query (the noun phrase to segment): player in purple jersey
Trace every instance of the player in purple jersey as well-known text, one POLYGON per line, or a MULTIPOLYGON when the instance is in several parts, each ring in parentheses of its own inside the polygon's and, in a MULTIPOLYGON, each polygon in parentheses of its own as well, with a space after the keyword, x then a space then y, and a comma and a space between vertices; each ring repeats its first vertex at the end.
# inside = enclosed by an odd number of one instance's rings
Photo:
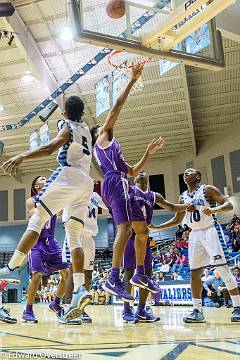
MULTIPOLYGON (((45 273, 50 274, 59 271, 61 279, 56 292, 56 296, 52 302, 48 306, 49 310, 57 313, 61 311, 60 301, 64 294, 68 273, 68 264, 62 261, 62 252, 55 238, 55 231, 57 216, 55 214, 44 226, 41 232, 37 243, 30 251, 28 255, 29 270, 32 276, 28 289, 27 300, 27 304, 22 316, 23 322, 37 323, 38 321, 33 311, 33 306, 38 288, 42 278, 42 274, 45 273)), ((33 180, 31 190, 34 195, 28 199, 26 203, 28 214, 31 217, 38 202, 38 199, 37 195, 46 184, 46 177, 38 176, 33 180)))
POLYGON ((164 142, 162 138, 152 141, 148 146, 144 155, 140 161, 132 167, 125 162, 120 145, 113 135, 113 129, 121 111, 133 86, 141 75, 144 67, 144 62, 139 62, 132 66, 132 75, 129 83, 109 114, 103 126, 99 127, 94 127, 91 132, 93 140, 95 157, 104 175, 104 181, 102 189, 102 197, 110 212, 117 226, 117 233, 113 248, 113 260, 111 272, 109 279, 105 282, 105 290, 114 295, 120 296, 126 301, 130 301, 134 298, 125 290, 119 276, 120 269, 124 252, 127 242, 131 235, 133 227, 136 234, 135 251, 136 249, 136 273, 131 280, 132 284, 138 286, 140 283, 150 291, 156 293, 161 289, 145 275, 144 261, 146 252, 146 245, 149 232, 141 209, 134 199, 133 192, 127 179, 127 175, 133 176, 137 176, 147 162, 148 158, 158 150, 162 148, 164 142))
MULTIPOLYGON (((188 205, 173 204, 163 198, 163 196, 158 193, 148 190, 148 178, 146 172, 141 172, 135 179, 135 186, 133 187, 134 197, 143 212, 147 225, 151 223, 154 207, 154 203, 172 212, 184 212, 188 205)), ((124 305, 123 318, 124 322, 136 323, 137 322, 154 322, 160 320, 160 318, 154 315, 150 307, 146 307, 146 301, 150 291, 139 285, 139 304, 135 315, 128 301, 124 305)), ((124 275, 124 279, 126 290, 131 294, 132 286, 130 280, 133 276, 136 266, 135 249, 134 245, 135 241, 135 234, 134 231, 127 244, 124 255, 123 261, 124 275)), ((152 253, 149 239, 147 245, 145 261, 145 267, 146 275, 151 279, 152 273, 152 253)))

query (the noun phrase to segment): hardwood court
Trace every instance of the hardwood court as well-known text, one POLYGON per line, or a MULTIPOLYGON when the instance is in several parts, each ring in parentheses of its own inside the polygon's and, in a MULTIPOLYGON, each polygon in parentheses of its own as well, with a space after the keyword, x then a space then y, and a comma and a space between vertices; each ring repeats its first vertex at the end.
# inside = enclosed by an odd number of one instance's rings
POLYGON ((217 309, 209 308, 205 310, 207 324, 195 324, 189 325, 183 324, 182 319, 185 312, 192 308, 172 307, 158 307, 154 309, 161 318, 160 322, 149 324, 139 324, 131 325, 123 324, 121 317, 122 308, 118 306, 91 306, 86 309, 95 321, 91 324, 84 324, 80 326, 67 326, 58 323, 54 315, 48 311, 45 305, 38 305, 34 307, 39 320, 39 324, 21 324, 22 305, 13 305, 10 312, 19 319, 18 324, 11 325, 2 323, 0 336, 2 349, 2 358, 16 358, 16 352, 21 358, 25 353, 25 358, 42 358, 58 358, 78 358, 82 360, 110 360, 115 359, 128 360, 169 360, 177 359, 182 360, 221 359, 240 359, 240 325, 229 322, 231 309, 217 309))

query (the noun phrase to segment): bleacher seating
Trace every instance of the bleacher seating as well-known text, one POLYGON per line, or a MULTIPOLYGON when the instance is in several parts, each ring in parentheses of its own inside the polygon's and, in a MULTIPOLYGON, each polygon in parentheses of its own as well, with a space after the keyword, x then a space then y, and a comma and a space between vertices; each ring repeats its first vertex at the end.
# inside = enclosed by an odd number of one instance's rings
POLYGON ((13 251, 8 251, 6 252, 0 252, 0 267, 4 266, 4 265, 8 264, 8 263, 13 255, 13 251))

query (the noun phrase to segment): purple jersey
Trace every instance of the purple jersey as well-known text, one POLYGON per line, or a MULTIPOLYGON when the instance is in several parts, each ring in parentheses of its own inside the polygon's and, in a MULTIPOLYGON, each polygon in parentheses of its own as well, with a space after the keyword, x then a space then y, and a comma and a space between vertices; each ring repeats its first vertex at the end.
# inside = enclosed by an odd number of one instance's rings
POLYGON ((94 155, 98 163, 102 170, 104 175, 109 172, 115 171, 119 171, 125 175, 127 175, 128 171, 128 168, 124 160, 120 145, 114 137, 111 142, 108 146, 103 148, 96 142, 95 146, 94 147, 94 155))
MULTIPOLYGON (((156 195, 155 193, 149 190, 145 192, 133 185, 132 190, 134 195, 134 199, 137 204, 141 210, 144 216, 147 225, 151 223, 155 201, 156 195)), ((124 255, 123 260, 123 268, 128 269, 132 269, 132 270, 136 268, 136 263, 135 248, 134 244, 135 240, 135 234, 133 231, 132 235, 128 241, 126 246, 124 255)), ((145 271, 152 271, 152 251, 150 246, 150 242, 148 239, 145 260, 145 271)))
POLYGON ((132 189, 134 193, 134 197, 138 204, 142 210, 148 226, 150 224, 152 219, 155 201, 156 196, 155 192, 149 190, 145 191, 145 192, 138 188, 139 187, 134 186, 132 189))
MULTIPOLYGON (((60 248, 55 237, 55 231, 56 227, 57 215, 55 215, 51 217, 51 218, 44 226, 40 234, 38 241, 34 247, 32 248, 35 249, 40 249, 45 252, 48 253, 54 253, 59 252, 60 248)), ((31 198, 34 200, 36 206, 38 202, 38 198, 39 197, 35 196, 31 198)))

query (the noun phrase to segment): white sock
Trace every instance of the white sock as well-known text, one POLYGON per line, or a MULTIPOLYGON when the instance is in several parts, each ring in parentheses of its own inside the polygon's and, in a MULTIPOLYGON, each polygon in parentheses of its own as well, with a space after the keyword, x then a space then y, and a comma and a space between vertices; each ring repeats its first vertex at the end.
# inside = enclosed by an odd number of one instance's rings
POLYGON ((83 273, 77 272, 79 273, 73 273, 74 290, 75 293, 79 288, 81 286, 84 284, 84 273, 83 273))
POLYGON ((18 250, 15 250, 13 255, 8 265, 11 270, 13 270, 18 267, 21 267, 23 264, 25 260, 27 255, 23 253, 18 250))
POLYGON ((235 307, 240 307, 240 295, 230 295, 231 297, 232 303, 234 308, 235 307))
POLYGON ((193 304, 193 308, 198 310, 201 311, 202 309, 202 300, 200 299, 193 298, 192 300, 193 304))

